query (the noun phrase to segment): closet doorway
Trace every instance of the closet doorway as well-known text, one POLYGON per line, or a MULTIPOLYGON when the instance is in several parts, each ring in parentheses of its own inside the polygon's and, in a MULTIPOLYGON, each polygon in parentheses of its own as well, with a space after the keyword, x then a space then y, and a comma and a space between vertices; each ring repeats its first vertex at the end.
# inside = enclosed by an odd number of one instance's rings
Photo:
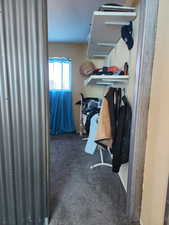
MULTIPOLYGON (((157 14, 157 1, 154 7, 154 12, 149 8, 150 0, 138 2, 132 1, 118 1, 118 4, 132 6, 136 7, 137 17, 133 22, 134 38, 135 44, 133 48, 133 52, 126 55, 129 66, 129 70, 133 72, 132 83, 129 90, 125 88, 125 95, 132 100, 132 121, 129 163, 124 165, 123 170, 120 174, 112 172, 112 153, 110 147, 103 151, 95 151, 94 154, 86 154, 85 149, 87 141, 79 135, 81 126, 81 110, 83 110, 83 100, 90 98, 101 106, 100 98, 104 99, 105 89, 92 86, 90 87, 85 87, 87 77, 80 75, 79 68, 86 59, 87 42, 87 36, 90 25, 93 12, 98 10, 106 2, 101 0, 96 0, 89 3, 83 1, 75 4, 67 1, 57 2, 60 0, 48 0, 49 45, 49 65, 51 60, 62 59, 71 60, 71 66, 69 79, 70 83, 69 98, 70 96, 68 115, 64 121, 69 117, 68 121, 70 124, 71 129, 66 131, 59 126, 57 132, 55 120, 51 120, 51 112, 57 111, 50 108, 50 139, 49 166, 50 170, 49 175, 49 210, 50 224, 67 225, 79 225, 87 224, 91 225, 100 224, 115 224, 126 225, 130 222, 138 222, 140 217, 141 191, 143 176, 144 154, 146 139, 148 109, 151 81, 151 75, 154 50, 156 18, 157 14), (76 10, 80 14, 82 19, 76 20, 74 12, 76 10), (75 28, 77 25, 84 31, 79 34, 75 28), (66 20, 62 20, 62 14, 70 16, 66 20), (97 167, 98 163, 106 163, 107 165, 97 167), (144 50, 148 47, 149 54, 145 54, 144 50), (148 18, 150 15, 153 19, 150 24, 148 18), (142 74, 151 74, 144 79, 142 74), (139 119, 144 113, 144 120, 139 119), (147 28, 150 31, 149 36, 146 32, 147 28), (66 25, 71 21, 72 26, 66 25), (53 17, 58 14, 58 19, 53 17), (80 94, 84 93, 84 99, 80 94), (83 22, 88 20, 88 24, 83 22), (148 62, 149 66, 144 65, 148 62), (55 25, 53 21, 57 21, 55 25), (52 131, 51 127, 55 127, 52 131)), ((90 57, 90 60, 98 67, 102 68, 111 66, 114 59, 126 44, 122 38, 119 44, 111 51, 109 56, 103 59, 103 55, 96 54, 93 61, 90 57)), ((68 96, 59 103, 63 106, 63 101, 67 107, 68 96)), ((51 99, 55 101, 50 92, 50 106, 51 108, 51 99)), ((119 64, 126 61, 121 57, 119 64)), ((105 43, 98 42, 104 48, 105 43)), ((60 79, 63 81, 63 72, 60 79)), ((54 118, 59 118, 55 114, 54 118)), ((57 124, 58 125, 62 119, 60 119, 57 124)), ((63 112, 60 116, 65 112, 63 107, 63 112)), ((65 92, 66 88, 62 88, 65 92)), ((122 87, 122 94, 124 94, 122 87)))

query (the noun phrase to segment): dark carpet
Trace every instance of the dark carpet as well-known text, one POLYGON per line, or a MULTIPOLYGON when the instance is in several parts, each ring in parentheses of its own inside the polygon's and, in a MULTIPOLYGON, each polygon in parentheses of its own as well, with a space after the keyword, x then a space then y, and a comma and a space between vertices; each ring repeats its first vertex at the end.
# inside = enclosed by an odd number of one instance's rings
MULTIPOLYGON (((126 195, 119 178, 117 175, 112 173, 111 168, 105 167, 96 168, 92 170, 89 167, 99 161, 99 155, 97 151, 94 156, 84 153, 85 142, 83 142, 79 136, 74 134, 68 134, 64 135, 60 135, 51 139, 50 166, 50 200, 51 220, 50 225, 128 225, 128 223, 125 215, 126 195)), ((106 161, 111 160, 107 157, 106 161)), ((108 154, 104 154, 106 158, 108 154)))

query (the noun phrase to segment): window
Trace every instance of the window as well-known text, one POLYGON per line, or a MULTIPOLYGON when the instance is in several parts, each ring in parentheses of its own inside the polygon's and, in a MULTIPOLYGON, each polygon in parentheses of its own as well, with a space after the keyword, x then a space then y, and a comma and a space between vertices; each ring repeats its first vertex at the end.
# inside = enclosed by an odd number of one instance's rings
POLYGON ((66 58, 50 58, 49 61, 49 88, 50 90, 54 89, 59 90, 70 90, 71 88, 71 60, 66 58))

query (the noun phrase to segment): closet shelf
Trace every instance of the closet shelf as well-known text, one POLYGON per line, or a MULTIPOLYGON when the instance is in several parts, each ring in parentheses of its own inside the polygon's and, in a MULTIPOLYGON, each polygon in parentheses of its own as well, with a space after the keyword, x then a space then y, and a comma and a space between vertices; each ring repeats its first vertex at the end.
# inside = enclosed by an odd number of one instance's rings
POLYGON ((88 48, 87 53, 88 57, 106 57, 115 46, 120 39, 121 37, 121 27, 124 25, 128 25, 130 21, 133 21, 136 17, 136 12, 109 12, 95 11, 93 14, 91 27, 89 35, 88 46, 88 48))
POLYGON ((91 75, 88 79, 84 81, 84 84, 87 85, 101 85, 110 86, 114 84, 114 86, 121 86, 125 85, 124 86, 128 84, 129 76, 127 75, 91 75))

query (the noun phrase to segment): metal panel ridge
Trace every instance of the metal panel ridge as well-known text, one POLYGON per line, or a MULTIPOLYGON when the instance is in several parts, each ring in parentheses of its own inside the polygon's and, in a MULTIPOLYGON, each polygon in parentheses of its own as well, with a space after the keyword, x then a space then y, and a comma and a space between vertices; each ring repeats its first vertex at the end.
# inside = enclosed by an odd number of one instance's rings
POLYGON ((0 210, 0 225, 42 225, 48 214, 47 209, 47 164, 48 142, 48 105, 47 101, 48 97, 47 50, 47 5, 46 0, 0 0, 0 95, 0 210))

